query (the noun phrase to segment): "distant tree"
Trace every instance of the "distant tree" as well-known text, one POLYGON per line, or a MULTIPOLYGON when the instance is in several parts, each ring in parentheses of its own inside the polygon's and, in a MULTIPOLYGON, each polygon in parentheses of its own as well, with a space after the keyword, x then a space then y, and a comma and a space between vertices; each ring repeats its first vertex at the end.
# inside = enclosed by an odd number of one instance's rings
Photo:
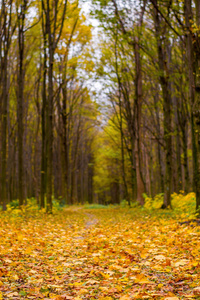
POLYGON ((6 206, 8 198, 8 192, 7 169, 7 137, 8 129, 7 131, 8 124, 9 88, 9 51, 11 46, 12 38, 16 28, 16 21, 13 16, 14 8, 13 1, 10 1, 2 0, 0 6, 1 4, 0 13, 0 58, 1 74, 0 79, 1 77, 0 102, 1 124, 1 134, 2 138, 1 143, 1 202, 3 206, 3 210, 6 210, 6 206))

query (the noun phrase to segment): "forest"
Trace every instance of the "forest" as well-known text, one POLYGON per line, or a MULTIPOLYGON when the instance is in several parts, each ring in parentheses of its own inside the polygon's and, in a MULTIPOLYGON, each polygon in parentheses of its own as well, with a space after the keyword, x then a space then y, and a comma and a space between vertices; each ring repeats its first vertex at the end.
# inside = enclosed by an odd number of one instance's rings
POLYGON ((82 3, 77 1, 35 1, 31 0, 17 1, 1 1, 1 13, 0 24, 1 28, 0 47, 1 80, 0 87, 1 137, 0 141, 1 153, 1 205, 3 210, 12 202, 21 206, 25 205, 28 199, 34 198, 40 208, 46 208, 47 212, 52 212, 53 201, 63 205, 91 203, 110 204, 123 202, 145 204, 145 197, 153 197, 158 194, 164 194, 162 208, 171 207, 171 194, 181 192, 196 192, 196 211, 200 208, 200 116, 199 112, 200 102, 200 6, 199 1, 142 1, 130 1, 105 0, 82 3))
POLYGON ((0 299, 110 300, 153 299, 163 300, 200 299, 200 136, 200 0, 0 0, 0 299))

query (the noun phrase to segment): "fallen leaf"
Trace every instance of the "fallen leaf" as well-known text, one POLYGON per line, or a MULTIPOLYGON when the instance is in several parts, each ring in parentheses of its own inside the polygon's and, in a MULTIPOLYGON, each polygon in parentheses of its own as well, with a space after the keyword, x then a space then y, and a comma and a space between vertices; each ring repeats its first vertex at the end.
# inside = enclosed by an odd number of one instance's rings
POLYGON ((7 297, 10 297, 8 298, 13 297, 17 297, 18 295, 18 293, 16 292, 11 293, 7 294, 7 297))
POLYGON ((174 263, 175 268, 176 267, 183 266, 188 264, 188 260, 182 259, 184 260, 181 260, 177 262, 174 263))
POLYGON ((120 296, 120 300, 130 300, 131 298, 129 296, 125 295, 121 297, 120 296))
POLYGON ((167 258, 163 255, 156 255, 155 257, 154 255, 154 259, 159 260, 165 260, 167 258))
POLYGON ((168 297, 164 298, 164 300, 179 300, 179 298, 177 297, 168 297))
POLYGON ((200 286, 198 287, 197 287, 193 289, 193 293, 194 295, 198 295, 199 297, 200 293, 200 286))
POLYGON ((149 284, 153 282, 149 281, 149 279, 142 274, 140 274, 136 276, 135 283, 146 284, 144 283, 149 284))

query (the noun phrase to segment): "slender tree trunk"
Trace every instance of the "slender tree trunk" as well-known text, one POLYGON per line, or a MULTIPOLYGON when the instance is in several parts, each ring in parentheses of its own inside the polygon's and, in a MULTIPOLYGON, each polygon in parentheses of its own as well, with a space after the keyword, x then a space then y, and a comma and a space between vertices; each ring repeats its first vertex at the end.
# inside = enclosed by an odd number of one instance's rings
POLYGON ((62 103, 62 154, 63 160, 62 173, 64 188, 64 193, 65 203, 67 203, 69 199, 68 198, 68 160, 69 152, 67 138, 67 97, 66 78, 66 69, 67 67, 65 61, 64 63, 62 79, 62 94, 63 98, 62 103))
MULTIPOLYGON (((162 88, 163 98, 164 104, 163 102, 164 120, 164 129, 165 153, 165 182, 164 187, 165 185, 164 196, 164 202, 162 207, 165 208, 169 206, 171 207, 171 202, 172 180, 172 148, 171 125, 171 88, 169 82, 169 64, 167 55, 168 45, 169 41, 165 37, 165 44, 163 44, 162 32, 161 27, 161 23, 158 12, 156 8, 154 8, 154 15, 155 32, 157 43, 158 58, 160 77, 160 83, 162 88)), ((158 6, 157 0, 153 0, 154 7, 158 6)))
MULTIPOLYGON (((179 100, 177 100, 177 111, 178 121, 178 125, 181 131, 181 136, 183 152, 183 161, 184 179, 184 189, 185 193, 188 193, 190 185, 189 169, 188 162, 188 124, 187 109, 187 105, 188 105, 183 98, 180 99, 181 103, 182 104, 179 104, 179 100)), ((182 90, 182 79, 180 85, 182 90)), ((182 187, 183 189, 183 184, 182 187)))
POLYGON ((145 192, 145 187, 141 169, 142 165, 141 158, 141 115, 142 95, 142 74, 141 65, 140 50, 137 38, 135 38, 134 48, 135 54, 136 75, 135 86, 136 84, 136 95, 135 99, 136 111, 136 119, 135 117, 136 124, 135 129, 136 127, 136 138, 135 149, 136 169, 137 189, 137 201, 142 205, 144 205, 144 199, 143 195, 145 192))
POLYGON ((52 207, 53 185, 53 102, 54 98, 53 89, 53 74, 54 58, 55 50, 58 44, 62 31, 64 23, 67 3, 67 0, 65 0, 63 4, 64 8, 62 14, 61 23, 58 27, 57 21, 58 13, 58 0, 54 1, 53 7, 49 0, 45 2, 42 0, 42 8, 45 15, 46 30, 45 31, 48 41, 48 47, 47 45, 48 51, 48 93, 46 109, 47 113, 46 118, 46 136, 47 140, 46 147, 46 169, 47 173, 46 178, 46 209, 47 213, 52 213, 52 207))
POLYGON ((17 110, 18 132, 18 169, 19 185, 18 189, 19 193, 19 204, 21 207, 24 203, 24 192, 25 188, 24 175, 24 146, 23 142, 24 132, 24 74, 24 27, 26 10, 27 2, 28 1, 24 0, 20 7, 20 11, 18 17, 18 46, 19 50, 18 75, 18 93, 17 110))
POLYGON ((77 201, 75 194, 76 190, 75 191, 76 177, 76 171, 77 161, 78 149, 80 137, 81 118, 81 117, 79 114, 79 120, 78 120, 76 136, 75 145, 73 152, 72 170, 71 175, 71 192, 70 203, 73 204, 77 201))
POLYGON ((124 185, 125 193, 125 198, 128 202, 129 206, 131 205, 128 190, 126 179, 125 168, 124 151, 124 140, 122 124, 122 120, 120 121, 120 125, 121 141, 121 154, 122 170, 122 177, 124 185))
POLYGON ((44 50, 43 67, 43 78, 42 97, 42 106, 41 119, 42 139, 42 147, 41 166, 41 186, 40 190, 41 196, 41 202, 40 204, 41 208, 45 208, 45 203, 46 183, 47 170, 46 157, 47 146, 46 133, 46 129, 47 131, 46 124, 46 120, 47 102, 46 97, 47 99, 46 92, 46 86, 47 66, 47 55, 46 50, 47 46, 46 33, 47 29, 45 24, 43 22, 43 37, 44 43, 43 48, 44 46, 43 52, 44 50))
MULTIPOLYGON (((38 138, 39 134, 40 126, 40 112, 39 97, 40 81, 39 79, 36 87, 36 94, 37 112, 37 122, 35 136, 34 143, 35 141, 34 152, 34 158, 33 162, 34 166, 34 172, 33 176, 34 176, 35 187, 33 192, 34 192, 37 201, 38 207, 41 203, 40 202, 40 184, 39 182, 40 178, 38 175, 38 167, 37 160, 39 156, 38 138)), ((41 66, 40 69, 39 78, 41 77, 41 66)))
POLYGON ((7 144, 8 122, 8 110, 9 106, 8 99, 8 93, 9 87, 8 80, 9 76, 8 71, 8 64, 9 60, 8 59, 9 51, 11 43, 11 39, 16 26, 12 27, 12 0, 10 1, 8 6, 5 0, 1 0, 1 20, 0 24, 1 26, 0 30, 1 34, 0 41, 0 52, 1 74, 0 82, 1 84, 1 97, 0 102, 1 124, 1 135, 2 139, 1 150, 1 197, 3 208, 3 210, 6 210, 6 205, 8 201, 8 186, 7 165, 7 144))
POLYGON ((6 210, 7 198, 8 193, 7 192, 7 144, 7 101, 8 97, 7 84, 7 54, 6 51, 4 55, 3 74, 3 81, 2 100, 2 121, 1 125, 2 125, 1 129, 2 133, 2 165, 1 182, 1 186, 2 192, 1 190, 2 196, 3 208, 4 212, 6 210))
MULTIPOLYGON (((193 189, 196 193, 196 208, 199 212, 200 202, 200 125, 200 115, 199 111, 200 103, 200 86, 199 69, 200 65, 199 44, 199 39, 197 33, 196 40, 193 40, 193 35, 191 31, 191 25, 193 21, 192 6, 191 0, 185 0, 184 3, 185 18, 186 30, 186 42, 188 63, 189 83, 189 94, 191 109, 191 122, 192 140, 193 162, 193 189)), ((198 26, 200 21, 199 18, 199 10, 200 8, 199 1, 196 1, 196 8, 197 24, 198 26)))
MULTIPOLYGON (((118 117, 120 133, 121 150, 121 154, 122 174, 122 178, 124 186, 125 194, 125 198, 127 201, 129 206, 131 206, 130 197, 128 190, 128 188, 126 178, 125 166, 124 151, 124 139, 123 118, 122 96, 123 90, 120 75, 119 77, 118 62, 118 53, 117 49, 118 35, 116 35, 115 48, 115 69, 118 81, 118 91, 119 95, 118 95, 119 115, 119 119, 118 117)), ((124 96, 126 104, 125 105, 129 107, 128 111, 129 115, 129 118, 128 116, 127 121, 131 134, 134 130, 133 128, 134 126, 134 122, 133 124, 131 123, 132 119, 130 115, 131 114, 129 98, 128 100, 125 94, 124 96)), ((132 154, 134 159, 135 156, 133 152, 134 150, 134 144, 133 135, 131 135, 132 154)))
POLYGON ((46 25, 48 40, 48 55, 49 59, 48 72, 48 97, 47 110, 46 125, 47 147, 46 151, 47 155, 47 173, 46 198, 47 202, 46 205, 46 209, 47 213, 52 213, 52 197, 53 175, 53 122, 53 74, 54 52, 54 41, 53 39, 51 26, 52 26, 50 18, 50 4, 49 0, 47 0, 46 21, 46 25))
POLYGON ((48 78, 49 82, 48 83, 48 97, 47 114, 48 112, 47 119, 47 169, 47 212, 50 213, 52 212, 52 196, 53 176, 53 126, 53 53, 51 47, 51 38, 49 38, 50 47, 49 52, 49 61, 48 78))
MULTIPOLYGON (((162 163, 162 151, 160 142, 158 140, 157 147, 158 162, 158 166, 160 177, 160 188, 159 192, 164 193, 164 177, 162 163)), ((154 106, 156 114, 156 124, 158 137, 160 138, 161 136, 160 122, 158 106, 158 101, 159 101, 157 93, 156 94, 154 98, 154 106)))
POLYGON ((189 191, 189 174, 188 159, 187 154, 188 152, 187 139, 188 141, 187 137, 188 133, 187 135, 187 126, 185 126, 182 131, 182 136, 183 152, 183 163, 184 171, 185 187, 185 193, 188 193, 189 191))
POLYGON ((196 182, 196 209, 198 212, 200 217, 200 1, 196 0, 196 19, 197 25, 199 29, 196 35, 196 38, 194 43, 195 53, 195 98, 194 113, 196 126, 197 136, 197 169, 198 167, 196 182))
POLYGON ((179 101, 175 96, 174 99, 174 107, 175 113, 174 115, 175 119, 176 137, 176 154, 177 172, 177 180, 176 178, 177 184, 177 192, 178 192, 183 189, 182 182, 182 176, 181 159, 181 143, 179 126, 178 119, 178 113, 179 105, 178 101, 179 101))
POLYGON ((165 207, 171 206, 171 202, 172 182, 172 147, 171 126, 171 99, 170 92, 167 85, 168 85, 166 81, 162 77, 163 82, 162 87, 163 85, 164 110, 164 138, 165 142, 166 152, 165 181, 165 186, 164 203, 165 207))
POLYGON ((90 204, 93 203, 93 166, 92 161, 93 161, 91 152, 89 150, 89 159, 88 174, 88 201, 90 204))

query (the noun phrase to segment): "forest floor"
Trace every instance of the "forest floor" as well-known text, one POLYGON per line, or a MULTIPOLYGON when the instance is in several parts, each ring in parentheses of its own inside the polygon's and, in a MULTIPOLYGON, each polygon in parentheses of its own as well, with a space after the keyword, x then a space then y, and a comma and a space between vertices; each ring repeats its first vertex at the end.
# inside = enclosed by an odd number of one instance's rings
POLYGON ((200 227, 194 223, 180 223, 181 217, 173 215, 170 211, 166 212, 152 213, 137 208, 133 209, 123 208, 91 209, 78 208, 74 207, 58 211, 52 215, 24 213, 18 210, 0 214, 0 299, 48 299, 65 300, 97 299, 101 300, 156 299, 174 300, 179 299, 200 299, 200 227))

